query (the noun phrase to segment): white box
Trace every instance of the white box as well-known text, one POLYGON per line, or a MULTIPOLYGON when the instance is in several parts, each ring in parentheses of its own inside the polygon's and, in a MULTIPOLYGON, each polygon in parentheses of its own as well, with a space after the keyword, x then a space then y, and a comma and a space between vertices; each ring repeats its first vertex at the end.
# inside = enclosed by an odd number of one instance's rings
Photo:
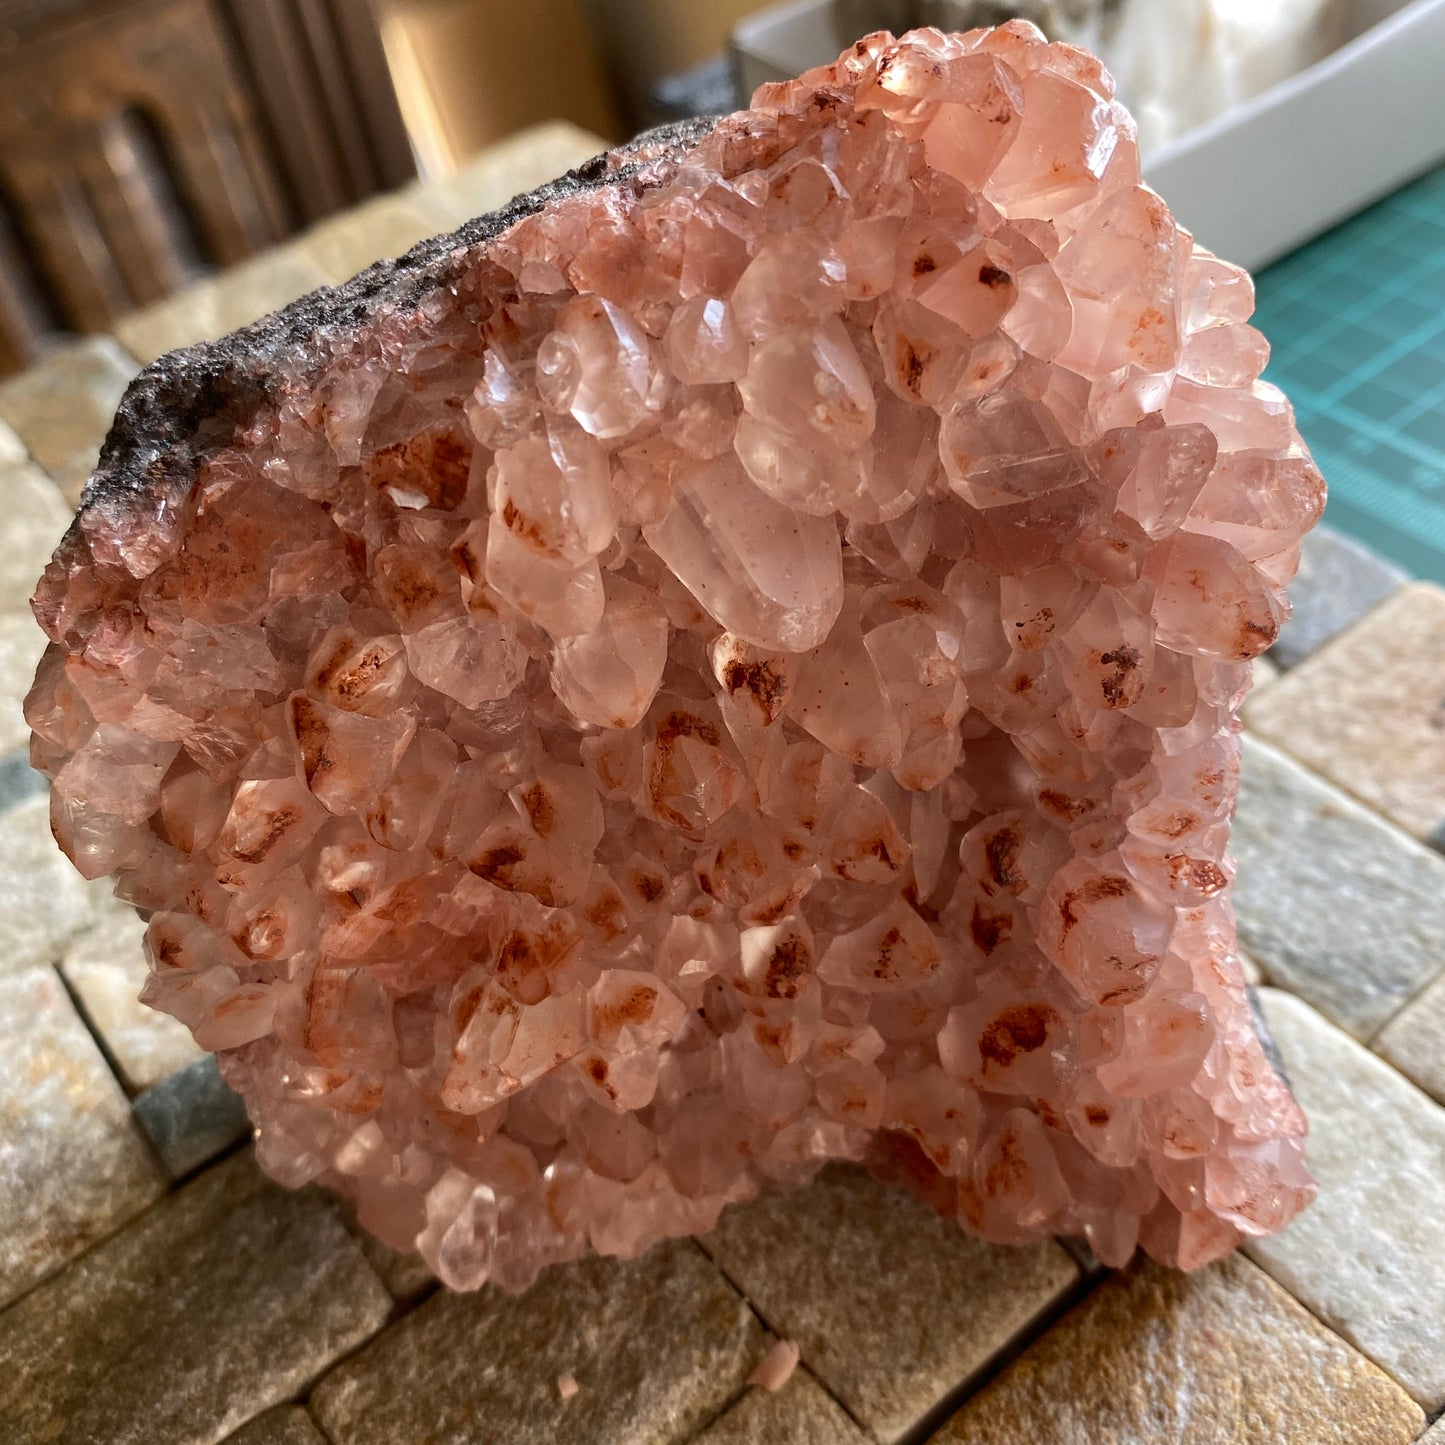
MULTIPOLYGON (((1445 0, 1348 0, 1345 18, 1346 43, 1316 64, 1144 157, 1145 176, 1200 242, 1236 263, 1255 270, 1445 159, 1445 0)), ((835 57, 840 47, 832 22, 830 0, 798 0, 751 16, 734 31, 735 54, 744 94, 766 80, 783 79, 835 57)))
POLYGON ((1145 157, 1145 177, 1202 244, 1250 270, 1259 268, 1445 159, 1445 0, 1355 0, 1348 8, 1349 40, 1323 60, 1145 157))

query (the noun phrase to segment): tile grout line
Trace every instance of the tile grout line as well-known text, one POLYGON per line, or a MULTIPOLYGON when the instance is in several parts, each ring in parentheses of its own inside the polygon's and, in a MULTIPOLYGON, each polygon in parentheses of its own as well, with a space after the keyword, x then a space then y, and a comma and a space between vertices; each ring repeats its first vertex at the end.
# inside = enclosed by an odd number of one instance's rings
MULTIPOLYGON (((740 1297, 768 1334, 777 1340, 786 1339, 786 1334, 781 1332, 770 1323, 760 1308, 707 1247, 706 1236, 691 1236, 691 1243, 708 1261, 726 1282, 740 1297)), ((815 1367, 802 1359, 800 1350, 800 1363, 806 1366, 808 1373, 824 1392, 857 1427, 868 1440, 877 1440, 876 1436, 833 1391, 815 1367)), ((740 1392, 729 1404, 729 1408, 744 1392, 740 1392)), ((722 1410, 713 1419, 721 1418, 722 1410)))
POLYGON ((1078 1279, 1042 1308, 995 1351, 940 1398, 909 1431, 900 1436, 894 1445, 926 1445, 972 1399, 978 1395, 1039 1340, 1050 1333, 1119 1272, 1105 1268, 1090 1272, 1081 1266, 1078 1279))

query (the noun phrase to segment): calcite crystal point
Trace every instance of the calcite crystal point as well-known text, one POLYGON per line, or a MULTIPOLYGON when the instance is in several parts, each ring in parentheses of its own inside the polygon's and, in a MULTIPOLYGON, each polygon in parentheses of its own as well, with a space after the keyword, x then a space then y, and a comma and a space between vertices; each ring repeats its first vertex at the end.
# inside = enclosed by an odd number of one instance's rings
POLYGON ((1111 1264, 1136 1249, 1188 1268, 1283 1225, 1310 1199, 1301 1114, 1256 1034, 1235 948, 1226 846, 1239 762, 1236 708, 1287 610, 1283 592, 1324 489, 1263 366, 1248 277, 1198 247, 1140 180, 1133 126, 1094 59, 1015 23, 966 35, 876 35, 733 117, 646 137, 527 199, 218 343, 165 358, 138 379, 34 605, 51 641, 26 708, 63 848, 149 917, 149 1002, 186 1023, 249 1103, 263 1166, 284 1183, 327 1182, 385 1242, 420 1252, 450 1286, 524 1288, 548 1263, 708 1230, 729 1203, 850 1159, 910 1184, 965 1227, 999 1242, 1078 1234, 1111 1264))

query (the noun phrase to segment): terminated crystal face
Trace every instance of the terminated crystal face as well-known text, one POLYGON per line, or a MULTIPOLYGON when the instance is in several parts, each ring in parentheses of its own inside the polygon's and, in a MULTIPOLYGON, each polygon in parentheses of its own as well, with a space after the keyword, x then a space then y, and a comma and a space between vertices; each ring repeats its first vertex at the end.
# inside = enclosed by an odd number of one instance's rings
POLYGON ((356 1199, 362 1221, 395 1247, 417 1247, 449 1285, 522 1288, 549 1262, 709 1229, 726 1204, 848 1158, 910 1183, 966 1227, 999 1242, 1075 1233, 1114 1263, 1136 1248, 1190 1267, 1287 1222, 1312 1196, 1299 1149, 1305 1123, 1257 1037, 1234 949, 1226 844, 1239 760, 1236 714, 1253 658, 1277 635, 1300 537, 1320 512, 1323 486, 1262 366, 1247 276, 1198 248, 1139 179, 1133 129, 1097 62, 1018 23, 965 35, 877 36, 718 124, 645 139, 538 196, 215 346, 165 359, 136 382, 80 515, 40 585, 35 611, 52 640, 28 703, 36 763, 54 779, 54 827, 71 858, 150 916, 148 1001, 187 1023, 249 1103, 265 1168, 290 1185, 319 1178, 356 1199))

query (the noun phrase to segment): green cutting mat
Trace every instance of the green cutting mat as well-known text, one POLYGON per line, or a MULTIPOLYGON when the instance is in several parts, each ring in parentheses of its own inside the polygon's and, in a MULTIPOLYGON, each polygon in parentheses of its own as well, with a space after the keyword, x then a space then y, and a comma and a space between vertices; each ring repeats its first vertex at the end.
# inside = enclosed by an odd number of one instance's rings
POLYGON ((1273 344, 1267 377, 1285 389, 1296 408, 1299 427, 1330 487, 1327 521, 1388 556, 1418 576, 1445 582, 1445 170, 1444 166, 1415 181, 1257 274, 1257 324, 1273 344))

